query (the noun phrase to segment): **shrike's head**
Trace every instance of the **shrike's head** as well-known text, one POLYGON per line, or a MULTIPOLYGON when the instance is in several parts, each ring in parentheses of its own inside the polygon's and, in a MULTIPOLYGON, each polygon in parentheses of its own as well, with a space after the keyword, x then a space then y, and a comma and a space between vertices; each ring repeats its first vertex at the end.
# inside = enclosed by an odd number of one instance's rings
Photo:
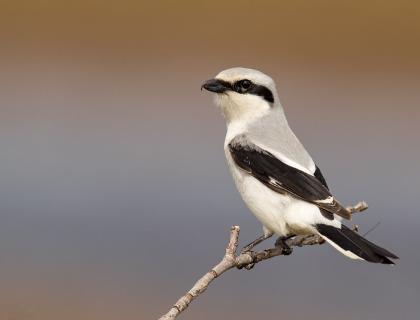
POLYGON ((257 119, 276 109, 281 108, 274 82, 271 78, 258 70, 243 68, 238 67, 225 70, 221 72, 213 79, 207 80, 201 87, 207 90, 216 93, 216 104, 219 105, 228 123, 235 121, 246 121, 252 119, 257 119))

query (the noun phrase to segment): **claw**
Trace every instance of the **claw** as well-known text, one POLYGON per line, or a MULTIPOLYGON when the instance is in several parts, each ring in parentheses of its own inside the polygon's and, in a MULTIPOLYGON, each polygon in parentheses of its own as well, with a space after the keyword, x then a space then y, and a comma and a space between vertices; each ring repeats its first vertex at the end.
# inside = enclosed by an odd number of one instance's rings
MULTIPOLYGON (((254 264, 256 263, 252 262, 246 265, 237 266, 237 269, 241 270, 241 269, 245 268, 246 270, 250 270, 256 265, 254 264)), ((255 252, 250 250, 244 250, 247 248, 243 248, 245 249, 242 249, 241 254, 249 254, 252 259, 253 261, 255 257, 255 252)))
POLYGON ((245 266, 246 271, 247 270, 251 270, 255 265, 255 263, 251 263, 245 266))
POLYGON ((286 248, 282 248, 282 251, 283 255, 288 255, 292 254, 293 250, 292 248, 288 247, 286 248))

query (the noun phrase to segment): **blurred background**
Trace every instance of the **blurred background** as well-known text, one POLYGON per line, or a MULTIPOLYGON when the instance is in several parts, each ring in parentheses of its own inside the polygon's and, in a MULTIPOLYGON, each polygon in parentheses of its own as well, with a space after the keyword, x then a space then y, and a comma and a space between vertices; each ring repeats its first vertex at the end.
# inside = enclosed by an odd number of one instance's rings
POLYGON ((241 225, 241 245, 251 241, 261 232, 260 225, 239 198, 227 169, 223 151, 225 124, 208 93, 199 91, 201 83, 226 68, 240 65, 259 69, 274 77, 291 125, 316 160, 337 197, 347 205, 365 199, 371 208, 353 220, 364 233, 378 222, 382 224, 367 237, 401 256, 395 267, 357 262, 347 259, 328 246, 297 249, 291 257, 281 257, 259 265, 251 271, 231 271, 218 281, 179 318, 184 319, 254 319, 259 316, 274 319, 417 319, 420 296, 419 208, 420 32, 420 5, 415 1, 215 1, 117 1, 0 1, 0 320, 97 319, 155 319, 163 313, 205 272, 222 257, 231 224, 241 225))

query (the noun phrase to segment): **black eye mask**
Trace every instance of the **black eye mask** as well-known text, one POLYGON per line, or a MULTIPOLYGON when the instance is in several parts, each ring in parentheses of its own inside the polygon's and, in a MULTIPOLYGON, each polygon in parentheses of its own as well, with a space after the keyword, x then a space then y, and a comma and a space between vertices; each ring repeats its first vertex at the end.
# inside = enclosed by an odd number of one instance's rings
POLYGON ((264 86, 255 84, 249 80, 248 79, 244 79, 235 82, 232 87, 233 91, 234 91, 241 94, 252 94, 260 96, 264 98, 267 102, 272 103, 274 102, 274 97, 271 91, 271 90, 264 86))

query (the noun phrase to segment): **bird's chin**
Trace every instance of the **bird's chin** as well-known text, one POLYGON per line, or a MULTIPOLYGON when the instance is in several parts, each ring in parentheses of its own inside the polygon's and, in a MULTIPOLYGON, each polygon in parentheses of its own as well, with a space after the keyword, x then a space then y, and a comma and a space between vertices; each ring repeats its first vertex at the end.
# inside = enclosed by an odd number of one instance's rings
POLYGON ((214 95, 214 102, 217 107, 221 110, 224 116, 229 112, 229 109, 231 105, 231 102, 228 96, 228 94, 224 93, 219 93, 214 95))
POLYGON ((232 97, 229 93, 221 93, 215 95, 215 102, 216 106, 220 109, 225 119, 228 124, 232 121, 240 117, 242 111, 239 105, 237 105, 232 97))
POLYGON ((215 94, 214 95, 214 101, 215 105, 219 107, 219 108, 223 107, 221 106, 226 103, 227 98, 225 93, 217 93, 215 94))

